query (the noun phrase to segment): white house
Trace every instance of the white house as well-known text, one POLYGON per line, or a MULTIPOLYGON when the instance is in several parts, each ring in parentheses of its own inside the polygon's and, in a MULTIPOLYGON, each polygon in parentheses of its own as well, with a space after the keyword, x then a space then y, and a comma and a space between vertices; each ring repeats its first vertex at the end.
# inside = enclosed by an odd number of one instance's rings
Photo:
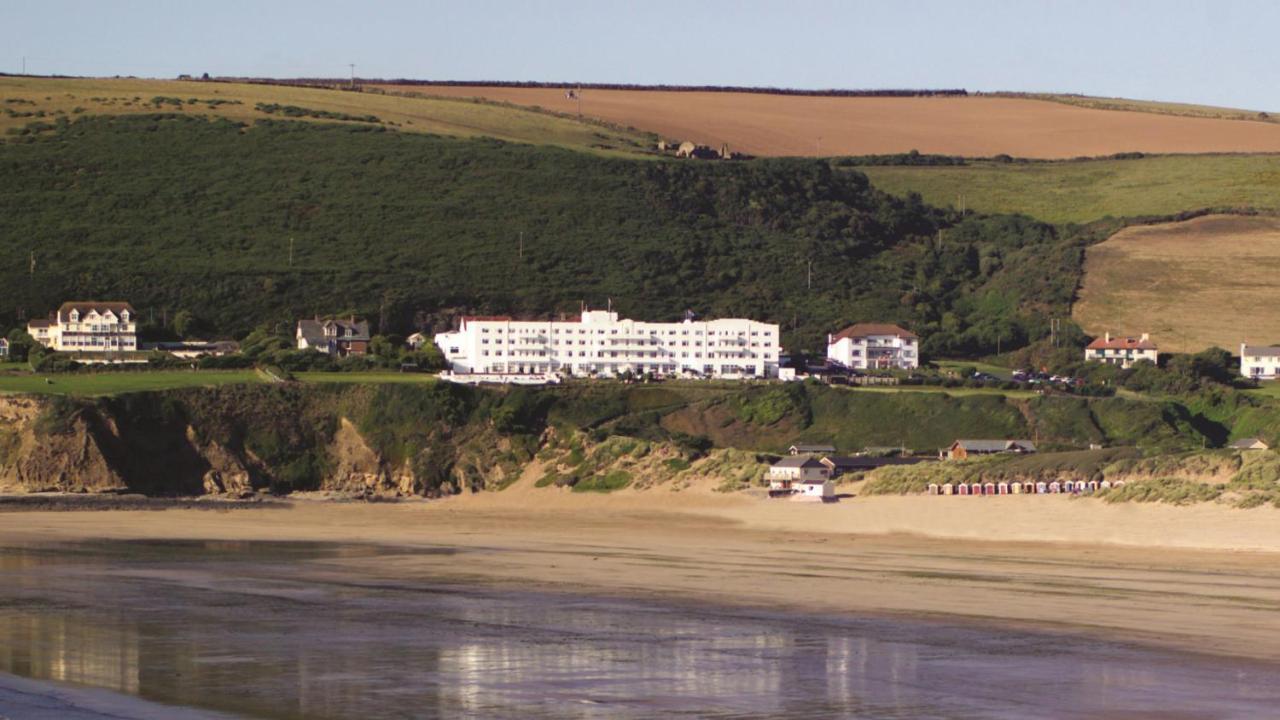
POLYGON ((1250 346, 1241 343, 1241 374, 1245 377, 1258 380, 1270 380, 1280 378, 1280 347, 1274 346, 1250 346))
POLYGON ((1101 338, 1097 338, 1085 348, 1085 360, 1121 366, 1123 368, 1130 368, 1136 361, 1147 360, 1156 365, 1158 357, 1158 348, 1150 339, 1149 335, 1144 333, 1139 337, 1127 337, 1113 336, 1108 332, 1101 338))
POLYGON ((847 368, 856 369, 911 369, 919 366, 918 336, 894 324, 858 323, 828 337, 827 358, 847 368))
POLYGON ((817 459, 806 455, 784 457, 769 467, 768 476, 771 492, 800 492, 802 484, 829 482, 831 475, 830 468, 817 459))
POLYGON ((560 373, 564 375, 614 377, 624 373, 740 379, 778 377, 779 326, 746 319, 686 320, 679 322, 656 323, 621 319, 616 312, 584 310, 577 321, 518 321, 508 317, 463 317, 457 331, 436 334, 435 341, 455 374, 477 373, 496 374, 560 373))
POLYGON ((422 348, 428 341, 427 337, 424 333, 416 332, 406 337, 406 345, 412 350, 416 351, 422 348))
POLYGON ((51 350, 62 352, 85 352, 108 353, 133 352, 138 349, 136 335, 137 328, 136 312, 128 302, 86 302, 65 302, 46 319, 34 319, 28 322, 28 332, 35 340, 51 350))

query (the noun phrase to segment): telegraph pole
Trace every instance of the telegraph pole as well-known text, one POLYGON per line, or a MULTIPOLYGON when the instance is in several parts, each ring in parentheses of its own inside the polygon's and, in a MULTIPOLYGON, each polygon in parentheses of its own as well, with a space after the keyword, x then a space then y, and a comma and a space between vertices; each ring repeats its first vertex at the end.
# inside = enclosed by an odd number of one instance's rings
POLYGON ((293 267, 294 251, 294 238, 290 235, 289 242, 289 258, 288 263, 289 267, 293 267))
POLYGON ((350 85, 353 89, 355 86, 355 78, 354 71, 355 63, 349 63, 351 81, 350 79, 350 85))
POLYGON ((519 234, 519 238, 518 253, 519 258, 523 259, 523 233, 522 230, 519 234))
POLYGON ((811 291, 812 287, 812 260, 810 259, 807 263, 807 289, 811 291))

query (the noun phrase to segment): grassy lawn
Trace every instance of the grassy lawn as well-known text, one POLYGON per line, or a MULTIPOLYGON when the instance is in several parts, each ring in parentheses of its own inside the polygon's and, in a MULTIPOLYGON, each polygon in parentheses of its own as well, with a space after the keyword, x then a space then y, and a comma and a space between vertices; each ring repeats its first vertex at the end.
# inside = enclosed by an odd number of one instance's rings
POLYGON ((1002 380, 1012 380, 1012 375, 1013 371, 1009 368, 982 362, 958 360, 940 360, 933 363, 942 369, 953 369, 964 367, 972 367, 977 371, 989 374, 1002 380))
POLYGON ((34 374, 0 374, 0 393, 24 393, 91 396, 111 395, 131 392, 164 390, 177 388, 262 382, 254 370, 217 371, 157 370, 40 375, 34 374))
POLYGON ((305 383, 347 383, 380 384, 396 383, 403 384, 429 384, 437 381, 437 375, 428 373, 404 373, 392 371, 382 372, 303 372, 295 373, 296 378, 305 383))
POLYGON ((1280 399, 1280 381, 1269 381, 1261 383, 1259 388, 1247 390, 1245 392, 1255 395, 1265 396, 1266 397, 1280 399))
POLYGON ((1253 207, 1270 210, 1280 208, 1280 155, 1192 155, 1184 156, 1153 156, 1140 159, 1017 163, 974 162, 959 167, 858 167, 876 187, 898 195, 915 190, 930 204, 960 207, 961 197, 966 208, 982 212, 1023 213, 1047 222, 1087 222, 1109 216, 1118 218, 1151 215, 1171 215, 1182 211, 1212 207, 1253 207))

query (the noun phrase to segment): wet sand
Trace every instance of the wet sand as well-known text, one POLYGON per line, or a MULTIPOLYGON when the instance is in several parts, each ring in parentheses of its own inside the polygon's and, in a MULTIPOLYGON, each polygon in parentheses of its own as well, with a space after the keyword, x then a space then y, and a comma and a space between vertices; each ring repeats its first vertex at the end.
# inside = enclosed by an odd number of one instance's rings
POLYGON ((854 499, 832 506, 770 501, 744 495, 656 491, 591 496, 516 488, 510 491, 436 501, 373 505, 303 501, 282 509, 217 512, 198 510, 0 513, 0 543, 75 541, 95 538, 314 541, 456 548, 464 555, 404 554, 331 560, 333 573, 359 573, 386 580, 476 581, 493 587, 701 602, 833 615, 929 618, 1122 639, 1162 648, 1267 660, 1280 656, 1280 513, 1269 509, 1242 511, 1216 507, 1117 506, 1062 497, 960 499, 915 497, 854 499))

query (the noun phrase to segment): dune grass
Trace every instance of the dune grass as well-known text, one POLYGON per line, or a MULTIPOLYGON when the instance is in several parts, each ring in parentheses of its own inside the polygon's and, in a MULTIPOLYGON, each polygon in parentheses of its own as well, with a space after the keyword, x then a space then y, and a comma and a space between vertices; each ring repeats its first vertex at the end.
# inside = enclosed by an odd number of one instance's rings
POLYGON ((270 118, 333 123, 333 116, 374 117, 376 125, 402 132, 429 133, 458 137, 488 137, 514 142, 556 146, 608 155, 636 155, 654 146, 649 133, 604 126, 509 105, 460 99, 417 97, 278 85, 141 79, 0 77, 0 134, 35 121, 53 122, 62 117, 73 119, 85 115, 111 115, 171 112, 248 122, 270 118), (305 113, 294 116, 265 112, 258 105, 290 106, 296 110, 315 111, 316 117, 305 113))
POLYGON ((963 166, 883 166, 858 168, 879 188, 898 195, 916 191, 930 204, 961 207, 980 212, 1023 213, 1043 221, 1084 223, 1108 217, 1164 216, 1204 208, 1249 207, 1268 210, 1280 210, 1280 155, 1172 155, 1123 160, 1108 159, 1053 162, 1007 163, 975 161, 963 166))

